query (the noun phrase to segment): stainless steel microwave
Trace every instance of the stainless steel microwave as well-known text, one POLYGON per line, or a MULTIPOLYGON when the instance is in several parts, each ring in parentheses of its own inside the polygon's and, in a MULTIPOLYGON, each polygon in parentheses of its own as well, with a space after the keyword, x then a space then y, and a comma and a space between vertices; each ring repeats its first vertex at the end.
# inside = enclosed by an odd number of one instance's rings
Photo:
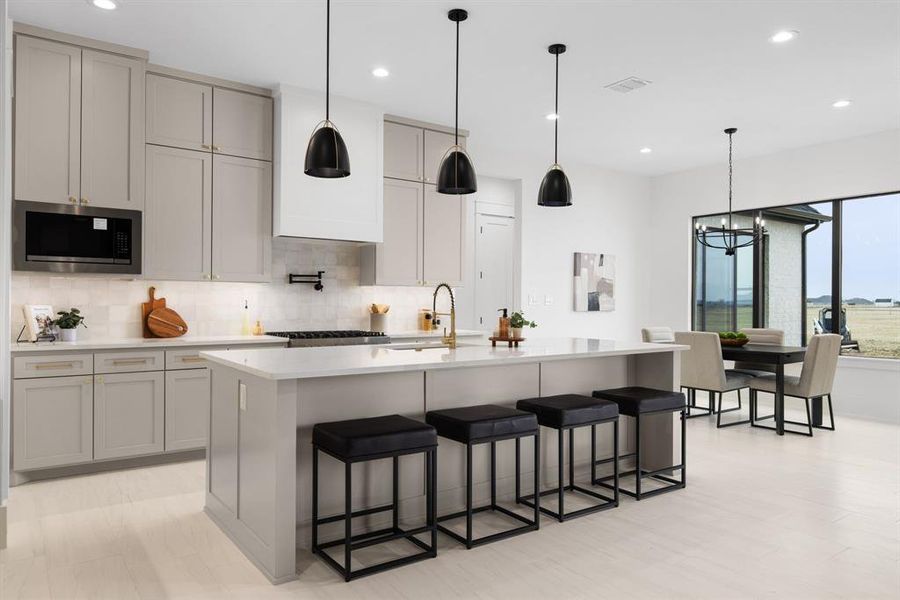
POLYGON ((47 271, 63 273, 141 273, 142 215, 140 211, 66 205, 25 201, 15 201, 13 209, 13 269, 24 271, 47 271))

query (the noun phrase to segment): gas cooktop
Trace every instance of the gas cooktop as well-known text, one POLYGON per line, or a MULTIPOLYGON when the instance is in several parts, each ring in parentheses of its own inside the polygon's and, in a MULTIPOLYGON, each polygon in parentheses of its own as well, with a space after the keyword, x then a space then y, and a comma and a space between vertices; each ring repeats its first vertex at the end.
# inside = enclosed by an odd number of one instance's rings
POLYGON ((333 346, 342 345, 356 345, 385 344, 390 343, 390 338, 381 332, 374 332, 359 330, 323 330, 321 331, 291 331, 267 332, 268 335, 286 338, 290 340, 289 347, 333 346))

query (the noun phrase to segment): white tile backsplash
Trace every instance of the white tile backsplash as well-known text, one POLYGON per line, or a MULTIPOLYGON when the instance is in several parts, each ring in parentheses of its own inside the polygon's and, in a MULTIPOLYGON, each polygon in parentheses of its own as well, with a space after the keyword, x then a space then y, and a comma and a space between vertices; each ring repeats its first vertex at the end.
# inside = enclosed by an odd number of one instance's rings
POLYGON ((11 286, 13 335, 17 335, 23 324, 22 304, 51 304, 55 311, 77 306, 85 316, 87 328, 80 328, 78 335, 83 339, 137 337, 141 336, 140 303, 146 300, 149 286, 155 286, 157 297, 165 297, 168 306, 175 310, 187 321, 191 333, 199 335, 240 334, 241 310, 245 298, 249 303, 251 320, 261 320, 265 330, 312 329, 369 329, 368 306, 374 302, 391 304, 387 328, 394 331, 415 329, 417 310, 431 305, 432 292, 431 288, 359 286, 359 249, 355 244, 276 238, 273 243, 273 282, 262 284, 210 282, 186 282, 122 279, 117 276, 82 275, 54 275, 13 272, 11 286), (312 273, 324 269, 324 291, 316 292, 311 284, 287 284, 287 273, 312 273))

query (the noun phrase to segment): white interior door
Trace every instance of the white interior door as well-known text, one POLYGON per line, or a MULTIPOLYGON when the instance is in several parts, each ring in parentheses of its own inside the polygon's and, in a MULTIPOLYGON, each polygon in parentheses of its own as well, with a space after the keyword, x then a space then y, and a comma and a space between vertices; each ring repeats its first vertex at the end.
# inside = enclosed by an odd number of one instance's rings
POLYGON ((476 308, 475 323, 480 329, 493 330, 497 322, 498 309, 503 308, 513 309, 514 299, 514 251, 515 239, 514 234, 515 218, 478 214, 476 220, 475 304, 476 308))

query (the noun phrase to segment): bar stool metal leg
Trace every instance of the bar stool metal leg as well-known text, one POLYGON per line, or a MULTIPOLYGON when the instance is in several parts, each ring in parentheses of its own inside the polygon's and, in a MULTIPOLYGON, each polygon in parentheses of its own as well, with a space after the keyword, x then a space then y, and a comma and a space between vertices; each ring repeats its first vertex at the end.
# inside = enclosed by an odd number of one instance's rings
POLYGON ((395 533, 399 528, 399 457, 395 456, 394 455, 392 467, 393 472, 392 493, 393 502, 392 517, 392 522, 395 533))
POLYGON ((615 506, 619 505, 620 498, 619 483, 620 466, 619 463, 619 423, 617 419, 614 423, 614 438, 613 459, 614 478, 613 476, 614 484, 614 498, 615 506))
POLYGON ((558 514, 565 514, 564 505, 564 498, 565 484, 563 475, 564 469, 564 430, 560 428, 558 431, 558 514))
POLYGON ((466 494, 466 545, 469 550, 472 546, 473 518, 472 459, 472 444, 467 444, 466 484, 467 489, 466 494))
POLYGON ((536 530, 540 528, 540 465, 540 430, 534 437, 534 490, 535 494, 534 503, 534 513, 533 522, 534 520, 536 530))
POLYGON ((313 445, 312 470, 313 485, 312 494, 312 523, 311 546, 313 554, 317 553, 318 541, 318 525, 317 527, 318 519, 318 448, 313 445))
POLYGON ((635 460, 636 494, 636 500, 641 500, 641 482, 642 478, 641 461, 641 437, 640 432, 641 418, 639 414, 635 419, 635 460))
POLYGON ((345 466, 345 540, 344 573, 345 581, 350 581, 351 577, 352 520, 352 463, 346 461, 345 466))

